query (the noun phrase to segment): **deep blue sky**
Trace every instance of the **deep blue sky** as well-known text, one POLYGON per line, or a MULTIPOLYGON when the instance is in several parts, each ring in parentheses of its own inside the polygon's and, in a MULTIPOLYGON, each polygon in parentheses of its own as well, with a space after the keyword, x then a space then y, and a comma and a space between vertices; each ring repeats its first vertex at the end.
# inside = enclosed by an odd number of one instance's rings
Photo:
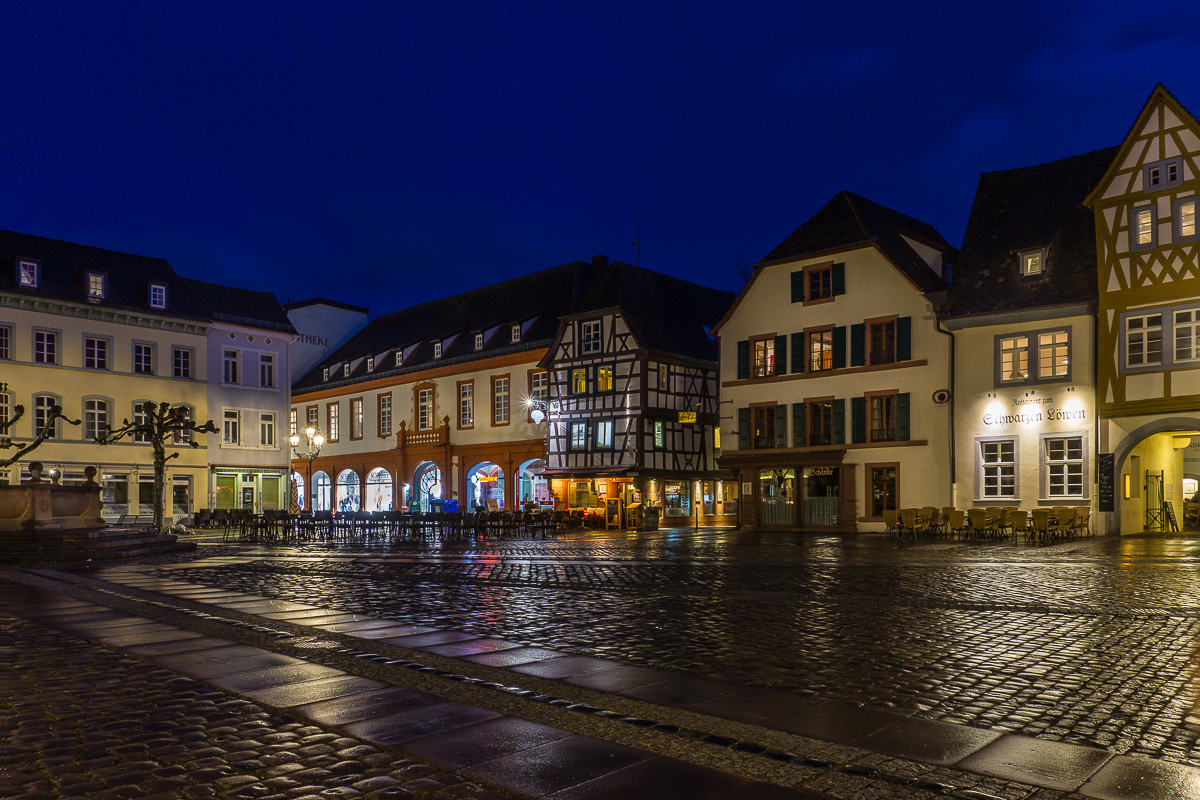
POLYGON ((758 260, 838 191, 846 188, 934 224, 959 245, 979 172, 1039 163, 1118 143, 1158 80, 1200 114, 1200 14, 1185 4, 994 4, 992 11, 955 3, 664 3, 546 4, 118 2, 93 3, 8 0, 0 8, 0 84, 4 122, 0 127, 0 227, 166 258, 184 275, 272 291, 283 301, 321 295, 370 306, 375 313, 599 253, 634 262, 640 202, 642 265, 723 288, 739 289, 738 269, 758 260))

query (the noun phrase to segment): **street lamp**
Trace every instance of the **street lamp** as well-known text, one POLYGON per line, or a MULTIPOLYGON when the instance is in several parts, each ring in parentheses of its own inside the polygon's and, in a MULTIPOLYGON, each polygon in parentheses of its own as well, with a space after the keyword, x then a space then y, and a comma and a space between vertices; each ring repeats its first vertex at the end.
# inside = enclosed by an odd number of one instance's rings
POLYGON ((307 471, 306 488, 310 496, 313 496, 311 481, 312 477, 312 463, 318 456, 325 441, 325 436, 314 427, 310 426, 305 428, 306 445, 304 450, 299 449, 300 435, 292 434, 289 439, 295 458, 307 461, 307 471))
POLYGON ((525 404, 530 411, 531 418, 534 424, 540 424, 551 412, 556 413, 560 410, 558 401, 551 401, 537 397, 526 397, 525 404))

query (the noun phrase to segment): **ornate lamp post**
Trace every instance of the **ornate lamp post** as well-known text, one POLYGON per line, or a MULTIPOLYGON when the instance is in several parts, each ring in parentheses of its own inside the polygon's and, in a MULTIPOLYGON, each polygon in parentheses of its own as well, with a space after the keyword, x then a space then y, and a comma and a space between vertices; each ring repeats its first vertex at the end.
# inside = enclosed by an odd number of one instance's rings
MULTIPOLYGON (((306 440, 305 449, 300 450, 300 435, 293 435, 288 438, 295 457, 307 462, 306 488, 310 497, 314 496, 311 483, 312 477, 312 462, 318 457, 325 440, 324 435, 314 427, 310 426, 305 428, 304 432, 306 440)), ((309 507, 309 511, 314 510, 309 507)))

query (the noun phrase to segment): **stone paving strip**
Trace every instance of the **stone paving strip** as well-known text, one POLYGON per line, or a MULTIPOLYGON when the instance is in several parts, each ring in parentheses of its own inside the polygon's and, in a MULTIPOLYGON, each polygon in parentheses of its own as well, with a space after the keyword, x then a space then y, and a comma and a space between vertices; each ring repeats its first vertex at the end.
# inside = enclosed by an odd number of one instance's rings
MULTIPOLYGON (((605 719, 703 744, 758 758, 776 769, 757 775, 779 782, 780 766, 793 770, 792 784, 834 796, 927 796, 939 794, 971 798, 1066 797, 1195 797, 1200 791, 1200 770, 1150 759, 1116 756, 1108 751, 967 727, 731 684, 588 657, 571 656, 457 631, 439 630, 159 578, 135 570, 109 569, 102 576, 131 589, 209 607, 220 614, 259 621, 234 623, 275 636, 290 635, 270 627, 313 629, 360 646, 336 649, 366 660, 401 666, 605 719), (467 676, 480 668, 507 670, 512 677, 499 683, 467 676), (535 688, 508 687, 510 680, 535 688), (882 795, 869 789, 887 783, 882 795)), ((347 733, 385 744, 401 744, 404 752, 437 762, 442 739, 450 736, 462 748, 502 715, 480 707, 447 709, 442 723, 429 708, 443 703, 427 694, 415 699, 361 679, 274 653, 244 654, 235 647, 225 661, 200 668, 197 676, 268 705, 287 706, 322 724, 340 725, 347 733), (447 732, 413 738, 413 720, 429 716, 447 732), (394 701, 408 718, 404 723, 378 717, 378 709, 394 701)), ((467 765, 466 773, 529 793, 530 785, 505 784, 504 764, 467 765)), ((189 649, 163 664, 176 669, 197 659, 189 649)), ((143 643, 119 637, 105 642, 137 653, 143 643)), ((520 763, 521 752, 495 760, 520 763)), ((707 762, 724 770, 731 765, 707 762)))

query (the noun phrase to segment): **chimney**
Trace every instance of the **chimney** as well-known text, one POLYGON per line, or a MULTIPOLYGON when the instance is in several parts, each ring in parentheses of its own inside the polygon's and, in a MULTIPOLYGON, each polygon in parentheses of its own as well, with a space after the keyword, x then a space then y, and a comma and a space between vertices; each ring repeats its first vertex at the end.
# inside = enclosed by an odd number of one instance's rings
POLYGON ((592 259, 592 265, 598 272, 608 267, 609 263, 609 257, 602 255, 595 255, 592 259))

